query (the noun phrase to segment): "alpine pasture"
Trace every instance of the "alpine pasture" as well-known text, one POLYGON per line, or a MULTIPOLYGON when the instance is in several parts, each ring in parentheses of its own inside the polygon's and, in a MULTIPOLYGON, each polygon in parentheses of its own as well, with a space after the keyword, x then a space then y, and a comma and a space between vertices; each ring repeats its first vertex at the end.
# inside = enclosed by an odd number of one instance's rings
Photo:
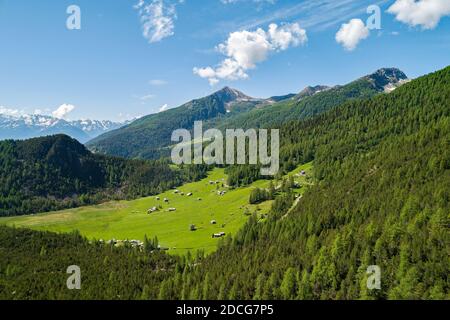
MULTIPOLYGON (((260 180, 245 188, 230 189, 226 185, 226 175, 223 169, 216 168, 209 173, 208 177, 200 181, 183 185, 175 190, 170 190, 158 195, 130 201, 112 201, 104 204, 35 215, 1 218, 0 223, 12 226, 63 233, 77 230, 87 238, 106 241, 114 239, 119 240, 138 240, 143 241, 146 235, 149 239, 157 237, 161 247, 167 250, 171 254, 184 254, 189 251, 194 252, 201 249, 210 254, 216 249, 219 238, 213 238, 214 234, 225 233, 226 236, 235 234, 243 225, 252 213, 256 213, 261 216, 269 212, 272 200, 256 205, 249 205, 249 195, 254 188, 266 188, 270 185, 268 180, 260 180)), ((290 175, 295 175, 295 180, 300 182, 303 187, 296 192, 303 192, 307 183, 305 178, 298 173, 304 170, 309 174, 312 169, 311 163, 295 169, 290 175)))

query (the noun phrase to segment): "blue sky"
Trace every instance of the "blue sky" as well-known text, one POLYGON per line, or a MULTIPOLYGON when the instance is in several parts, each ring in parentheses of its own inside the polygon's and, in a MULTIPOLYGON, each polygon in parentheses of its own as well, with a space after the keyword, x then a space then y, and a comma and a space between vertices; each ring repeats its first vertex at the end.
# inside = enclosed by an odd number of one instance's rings
POLYGON ((189 100, 206 95, 226 85, 236 88, 251 96, 266 97, 300 91, 304 86, 320 84, 342 84, 383 67, 399 67, 411 78, 448 66, 450 54, 450 6, 448 0, 423 0, 417 4, 412 0, 360 1, 338 0, 293 1, 285 0, 86 0, 51 0, 31 1, 0 0, 0 107, 32 113, 36 110, 49 114, 63 104, 74 105, 73 111, 65 116, 71 119, 89 118, 118 120, 158 112, 162 106, 175 107, 189 100), (366 10, 372 3, 381 7, 381 30, 367 30, 365 24, 369 15, 366 10), (73 4, 81 8, 81 30, 67 30, 67 7, 73 4), (340 43, 335 39, 340 29, 340 43), (148 33, 142 32, 147 25, 148 33))

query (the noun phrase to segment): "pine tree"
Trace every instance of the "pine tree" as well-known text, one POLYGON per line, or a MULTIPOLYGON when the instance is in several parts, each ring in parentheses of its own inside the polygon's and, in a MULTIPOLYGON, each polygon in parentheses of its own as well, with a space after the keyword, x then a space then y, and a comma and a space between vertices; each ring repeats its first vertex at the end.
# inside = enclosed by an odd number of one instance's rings
POLYGON ((264 274, 259 274, 256 280, 255 291, 253 298, 255 300, 261 300, 263 299, 264 289, 264 285, 266 281, 266 278, 264 274))
POLYGON ((283 280, 281 284, 280 290, 283 299, 288 300, 295 299, 297 292, 297 273, 295 269, 293 268, 288 268, 284 275, 283 280))

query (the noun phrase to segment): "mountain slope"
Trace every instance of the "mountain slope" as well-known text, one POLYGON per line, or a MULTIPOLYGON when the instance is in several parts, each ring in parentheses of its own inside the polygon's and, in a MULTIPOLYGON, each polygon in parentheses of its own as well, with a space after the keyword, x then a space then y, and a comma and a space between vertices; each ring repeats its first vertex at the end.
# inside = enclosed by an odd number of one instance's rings
POLYGON ((168 146, 173 144, 170 140, 173 131, 180 128, 191 129, 195 120, 204 120, 206 129, 212 127, 224 130, 228 128, 253 128, 278 126, 286 121, 311 117, 326 111, 350 99, 368 98, 385 91, 386 86, 393 87, 398 85, 408 77, 398 69, 392 68, 388 69, 381 69, 374 73, 344 86, 338 86, 331 88, 324 86, 307 87, 297 95, 289 95, 264 99, 254 99, 236 90, 227 87, 207 97, 192 101, 178 108, 142 118, 123 128, 105 134, 89 142, 87 145, 92 151, 131 158, 141 158, 154 159, 169 155, 168 146))
POLYGON ((303 197, 295 208, 286 216, 287 209, 293 202, 292 198, 280 199, 268 220, 263 223, 255 217, 239 234, 220 248, 218 252, 202 261, 199 268, 191 268, 188 280, 177 286, 175 281, 181 273, 164 284, 173 289, 167 295, 176 298, 203 299, 406 299, 448 299, 450 290, 448 279, 448 213, 450 209, 450 107, 450 66, 443 70, 415 80, 392 93, 367 100, 349 102, 311 120, 292 123, 282 127, 282 162, 298 163, 313 160, 316 183, 303 197), (381 290, 367 289, 368 266, 377 265, 381 271, 381 290))
POLYGON ((20 141, 10 140, 0 141, 0 216, 11 215, 17 215, 54 210, 101 202, 110 199, 124 199, 138 197, 157 193, 190 180, 204 176, 204 168, 200 167, 177 170, 172 170, 167 163, 132 160, 128 160, 93 154, 77 141, 65 135, 57 135, 20 141))
POLYGON ((345 85, 332 87, 322 86, 308 87, 292 99, 268 106, 262 109, 255 109, 244 114, 240 114, 219 124, 219 128, 245 128, 278 127, 288 121, 309 118, 327 111, 349 100, 369 98, 384 92, 389 88, 389 91, 405 82, 407 77, 403 72, 395 68, 385 68, 379 70, 372 74, 364 77, 345 85))
POLYGON ((247 111, 262 101, 261 100, 251 98, 236 90, 227 87, 209 96, 189 102, 177 108, 144 117, 123 128, 107 133, 89 142, 87 145, 92 151, 130 158, 138 157, 150 159, 155 158, 159 158, 162 148, 166 147, 172 144, 171 137, 173 131, 180 128, 189 129, 193 127, 194 121, 205 120, 224 117, 228 114, 236 114, 247 111))
POLYGON ((13 139, 27 139, 44 136, 59 134, 65 134, 70 136, 83 143, 101 134, 118 128, 127 123, 119 123, 110 121, 90 120, 82 120, 70 121, 45 115, 9 115, 0 113, 0 140, 13 139))

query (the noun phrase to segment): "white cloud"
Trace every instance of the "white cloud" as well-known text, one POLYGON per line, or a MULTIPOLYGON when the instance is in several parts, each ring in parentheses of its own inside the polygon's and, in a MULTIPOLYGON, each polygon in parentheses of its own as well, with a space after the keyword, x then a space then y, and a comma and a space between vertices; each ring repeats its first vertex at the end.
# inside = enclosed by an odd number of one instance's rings
POLYGON ((281 27, 279 27, 275 24, 271 24, 268 31, 271 42, 273 47, 277 50, 285 50, 292 46, 296 47, 306 42, 307 38, 306 32, 303 28, 302 30, 297 22, 293 24, 289 24, 281 27))
POLYGON ((169 108, 168 104, 164 104, 164 105, 160 107, 159 112, 163 112, 168 110, 169 108))
POLYGON ((70 104, 62 104, 62 105, 52 112, 52 115, 57 118, 62 119, 64 118, 71 112, 75 109, 75 106, 70 104))
POLYGON ((370 34, 369 30, 361 19, 352 19, 347 23, 342 24, 340 29, 336 34, 335 38, 338 43, 342 44, 345 49, 351 51, 355 49, 360 41, 366 39, 370 34))
POLYGON ((149 84, 153 86, 162 86, 168 84, 167 81, 159 79, 154 79, 149 81, 149 84))
POLYGON ((432 29, 437 26, 441 18, 450 14, 450 0, 396 0, 394 4, 391 5, 387 11, 388 12, 395 15, 397 20, 411 26, 420 26, 424 29, 432 29))
POLYGON ((145 0, 139 0, 138 4, 134 6, 138 11, 142 25, 143 35, 150 43, 158 42, 170 36, 174 35, 174 21, 176 18, 175 4, 167 4, 162 0, 151 0, 148 2, 145 0))
POLYGON ((295 47, 303 44, 307 42, 307 38, 306 31, 300 27, 297 23, 292 24, 287 24, 280 26, 271 23, 267 32, 260 28, 255 31, 250 31, 244 30, 231 33, 226 41, 217 47, 218 51, 227 57, 214 68, 209 66, 204 68, 194 68, 193 73, 208 80, 211 85, 216 85, 221 79, 234 80, 245 79, 249 77, 247 71, 255 68, 257 64, 266 60, 271 52, 285 51, 290 47, 295 47))

